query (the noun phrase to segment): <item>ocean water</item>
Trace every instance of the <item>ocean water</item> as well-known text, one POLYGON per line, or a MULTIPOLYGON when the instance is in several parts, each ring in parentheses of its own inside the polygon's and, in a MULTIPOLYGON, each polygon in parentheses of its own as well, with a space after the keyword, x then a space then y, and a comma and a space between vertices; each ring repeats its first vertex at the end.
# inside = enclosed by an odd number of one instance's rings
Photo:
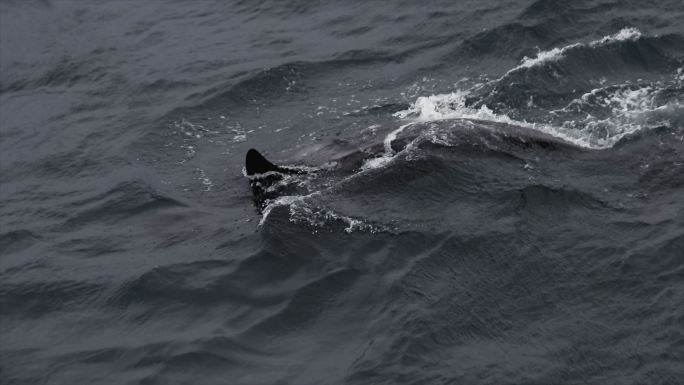
POLYGON ((681 384, 684 380, 684 23, 684 5, 680 0, 476 1, 256 1, 0 0, 0 384, 681 384), (282 178, 265 201, 256 203, 244 170, 244 156, 253 147, 275 163, 306 168, 307 174, 282 178))

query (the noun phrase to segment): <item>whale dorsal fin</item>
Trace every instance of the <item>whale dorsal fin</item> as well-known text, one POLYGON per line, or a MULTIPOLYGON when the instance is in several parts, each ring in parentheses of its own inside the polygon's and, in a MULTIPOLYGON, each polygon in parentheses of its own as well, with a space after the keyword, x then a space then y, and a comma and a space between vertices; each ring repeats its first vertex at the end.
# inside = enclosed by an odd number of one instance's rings
POLYGON ((249 176, 256 174, 261 174, 273 171, 280 172, 279 167, 275 165, 269 161, 260 153, 256 149, 251 149, 246 153, 245 165, 246 171, 249 176))
POLYGON ((304 174, 308 173, 304 170, 296 168, 277 166, 269 161, 260 153, 254 149, 249 149, 246 155, 245 166, 247 175, 250 176, 257 174, 263 174, 269 172, 278 172, 284 174, 304 174))

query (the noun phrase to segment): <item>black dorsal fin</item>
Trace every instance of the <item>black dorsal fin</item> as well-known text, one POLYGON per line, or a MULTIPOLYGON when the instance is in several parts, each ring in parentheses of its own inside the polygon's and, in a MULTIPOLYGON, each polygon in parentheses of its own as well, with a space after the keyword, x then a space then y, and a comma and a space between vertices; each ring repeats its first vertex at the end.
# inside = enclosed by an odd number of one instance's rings
POLYGON ((261 174, 266 173, 272 171, 280 171, 278 166, 275 165, 269 161, 255 149, 250 149, 246 155, 245 164, 247 175, 261 174))
POLYGON ((286 174, 293 174, 298 175, 307 174, 306 170, 294 167, 284 167, 275 165, 269 161, 255 149, 249 149, 246 155, 245 166, 248 177, 257 174, 263 174, 271 171, 286 174))

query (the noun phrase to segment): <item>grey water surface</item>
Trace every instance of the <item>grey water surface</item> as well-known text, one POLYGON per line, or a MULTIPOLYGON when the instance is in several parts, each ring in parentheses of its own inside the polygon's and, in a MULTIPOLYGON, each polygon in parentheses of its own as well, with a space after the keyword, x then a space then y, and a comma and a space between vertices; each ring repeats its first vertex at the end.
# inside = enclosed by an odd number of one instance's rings
POLYGON ((0 0, 0 384, 681 384, 684 380, 684 6, 680 0, 350 1, 0 0), (307 166, 313 172, 286 180, 278 196, 256 208, 243 167, 246 150, 256 148, 275 163, 307 166), (560 138, 572 146, 548 146, 520 135, 486 131, 503 124, 560 138), (331 159, 373 145, 382 150, 343 174, 331 159), (391 149, 393 134, 414 133, 406 148, 391 149))

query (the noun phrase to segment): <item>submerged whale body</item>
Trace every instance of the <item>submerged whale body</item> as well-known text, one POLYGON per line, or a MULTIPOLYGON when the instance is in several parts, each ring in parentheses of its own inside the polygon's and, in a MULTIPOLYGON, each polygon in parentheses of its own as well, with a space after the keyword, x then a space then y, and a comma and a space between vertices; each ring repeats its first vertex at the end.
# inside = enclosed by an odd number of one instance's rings
MULTIPOLYGON (((547 151, 561 150, 566 151, 583 149, 568 141, 534 129, 505 123, 461 119, 436 123, 419 123, 407 125, 393 131, 381 142, 366 146, 358 146, 346 141, 336 139, 326 145, 319 146, 306 154, 313 158, 321 158, 321 154, 328 155, 322 163, 335 165, 324 172, 342 175, 349 175, 363 169, 364 164, 373 158, 390 157, 423 138, 430 142, 442 143, 447 142, 451 146, 465 146, 473 148, 482 148, 507 153, 520 150, 547 151)), ((292 166, 282 166, 274 164, 255 149, 249 149, 245 158, 245 170, 250 182, 255 204, 261 210, 267 201, 289 193, 292 186, 287 181, 303 176, 310 176, 323 170, 292 166)))

